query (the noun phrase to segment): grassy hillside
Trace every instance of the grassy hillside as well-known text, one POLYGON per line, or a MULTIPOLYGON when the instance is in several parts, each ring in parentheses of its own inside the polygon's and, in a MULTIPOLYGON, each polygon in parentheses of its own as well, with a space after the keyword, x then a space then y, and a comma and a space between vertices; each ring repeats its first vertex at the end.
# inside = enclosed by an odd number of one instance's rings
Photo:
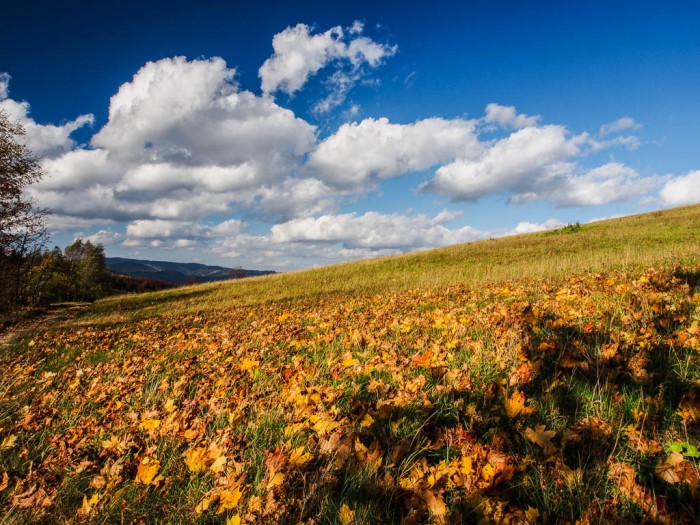
POLYGON ((397 523, 501 521, 505 523, 643 521, 691 523, 700 512, 698 463, 700 431, 700 207, 695 206, 559 230, 294 273, 101 301, 72 322, 22 336, 0 353, 0 503, 5 523, 45 522, 280 523, 397 523))

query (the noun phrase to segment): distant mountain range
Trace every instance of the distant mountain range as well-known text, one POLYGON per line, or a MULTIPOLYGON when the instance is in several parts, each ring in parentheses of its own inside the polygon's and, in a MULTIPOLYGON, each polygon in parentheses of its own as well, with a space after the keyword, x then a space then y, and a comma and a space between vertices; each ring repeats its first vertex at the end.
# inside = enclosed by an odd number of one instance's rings
POLYGON ((273 274, 275 271, 263 271, 217 266, 212 266, 196 263, 184 263, 160 261, 141 260, 117 257, 106 257, 106 266, 112 273, 140 278, 154 279, 178 285, 182 285, 192 281, 209 282, 237 278, 273 274))

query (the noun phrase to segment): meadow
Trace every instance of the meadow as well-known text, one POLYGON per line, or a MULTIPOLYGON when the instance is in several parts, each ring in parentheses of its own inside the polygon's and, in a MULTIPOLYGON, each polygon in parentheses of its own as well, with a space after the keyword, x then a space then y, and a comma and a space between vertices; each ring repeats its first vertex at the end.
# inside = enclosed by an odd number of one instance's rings
POLYGON ((0 524, 21 523, 357 523, 693 523, 700 510, 700 205, 548 231, 305 271, 100 300, 72 320, 22 334, 0 350, 0 524))

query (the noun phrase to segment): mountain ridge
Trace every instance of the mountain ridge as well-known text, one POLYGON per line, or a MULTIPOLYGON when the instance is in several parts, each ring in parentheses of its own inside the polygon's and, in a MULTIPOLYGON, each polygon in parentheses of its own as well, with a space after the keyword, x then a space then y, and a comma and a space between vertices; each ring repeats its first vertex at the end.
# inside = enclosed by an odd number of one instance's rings
POLYGON ((193 282, 212 282, 238 278, 274 274, 274 271, 254 270, 235 268, 191 262, 186 263, 167 261, 148 260, 119 257, 106 257, 106 264, 109 271, 113 273, 133 277, 151 279, 155 279, 177 285, 181 285, 193 282))

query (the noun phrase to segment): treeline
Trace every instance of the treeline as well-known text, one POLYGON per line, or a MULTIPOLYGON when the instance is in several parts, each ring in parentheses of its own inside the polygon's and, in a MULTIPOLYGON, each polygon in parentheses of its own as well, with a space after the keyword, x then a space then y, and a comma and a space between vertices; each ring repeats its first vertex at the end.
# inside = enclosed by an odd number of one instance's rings
POLYGON ((0 109, 0 321, 12 320, 19 309, 25 306, 38 306, 67 301, 92 301, 112 292, 132 292, 149 291, 172 287, 172 285, 153 279, 142 279, 111 275, 107 268, 103 245, 78 240, 63 250, 57 247, 50 251, 44 247, 47 239, 46 220, 49 210, 37 206, 25 189, 41 180, 44 174, 39 161, 26 145, 24 128, 11 120, 5 112, 0 109))
POLYGON ((93 301, 107 294, 111 289, 111 277, 106 265, 103 245, 79 240, 62 250, 56 246, 53 250, 39 248, 24 255, 20 253, 0 254, 0 287, 1 303, 5 310, 19 306, 35 306, 68 301, 93 301))

